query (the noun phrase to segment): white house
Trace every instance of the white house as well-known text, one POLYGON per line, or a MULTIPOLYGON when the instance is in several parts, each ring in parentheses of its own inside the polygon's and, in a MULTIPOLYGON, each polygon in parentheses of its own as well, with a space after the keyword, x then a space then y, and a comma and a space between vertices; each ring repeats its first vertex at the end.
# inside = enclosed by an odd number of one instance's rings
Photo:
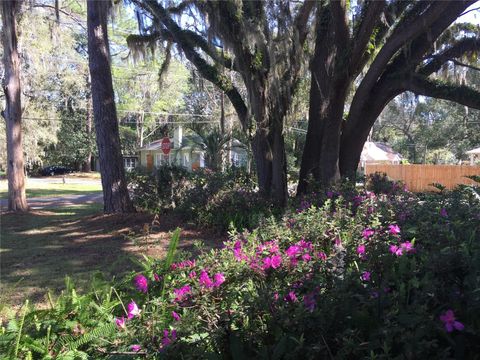
POLYGON ((403 158, 400 154, 396 152, 388 145, 383 143, 377 142, 371 142, 367 141, 364 145, 361 155, 360 159, 360 163, 361 169, 365 169, 365 165, 372 164, 400 164, 403 158))
MULTIPOLYGON (((156 140, 139 149, 139 165, 145 167, 150 170, 156 167, 167 164, 171 165, 174 164, 181 165, 189 170, 193 170, 205 167, 205 152, 194 145, 196 141, 195 135, 184 135, 183 128, 180 126, 175 129, 173 138, 170 138, 170 152, 167 156, 162 149, 162 143, 163 139, 156 140)), ((243 146, 238 140, 234 139, 229 151, 229 161, 236 166, 246 166, 248 158, 247 153, 243 146)))
POLYGON ((475 157, 480 158, 480 147, 479 147, 466 152, 467 156, 468 154, 470 158, 470 165, 475 165, 475 157))

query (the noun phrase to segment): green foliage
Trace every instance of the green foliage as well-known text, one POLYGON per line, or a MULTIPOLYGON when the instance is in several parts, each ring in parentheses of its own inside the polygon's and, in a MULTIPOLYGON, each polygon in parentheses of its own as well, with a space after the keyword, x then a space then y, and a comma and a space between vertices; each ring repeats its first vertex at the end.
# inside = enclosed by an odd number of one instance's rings
POLYGON ((270 204, 264 200, 260 196, 254 189, 254 182, 244 170, 234 168, 224 172, 213 172, 207 169, 199 169, 191 173, 180 166, 162 166, 151 173, 140 168, 128 174, 130 187, 133 191, 132 198, 136 206, 155 212, 160 212, 172 210, 179 214, 185 219, 195 221, 198 225, 206 227, 214 227, 220 230, 226 230, 231 226, 239 229, 256 227, 261 219, 280 212, 272 208, 270 204))
MULTIPOLYGON (((46 310, 36 310, 26 306, 17 318, 10 320, 0 336, 0 350, 7 354, 18 348, 17 358, 110 358, 115 354, 130 354, 134 351, 147 358, 177 358, 180 353, 183 359, 218 358, 296 359, 303 358, 362 359, 424 358, 429 359, 475 358, 479 352, 480 308, 480 228, 478 187, 463 186, 454 191, 417 195, 382 185, 378 194, 344 185, 337 190, 304 198, 281 219, 271 218, 253 232, 232 232, 223 249, 197 248, 195 260, 190 253, 177 253, 180 229, 174 232, 166 258, 162 260, 144 258, 142 275, 132 274, 113 288, 97 277, 92 283, 92 293, 77 296, 71 281, 67 281, 65 293, 46 310), (132 299, 140 310, 121 325, 117 323, 127 313, 131 313, 132 299), (449 309, 453 311, 456 320, 444 320, 449 309), (141 283, 149 287, 142 290, 141 283)), ((386 182, 380 176, 376 182, 386 182)))

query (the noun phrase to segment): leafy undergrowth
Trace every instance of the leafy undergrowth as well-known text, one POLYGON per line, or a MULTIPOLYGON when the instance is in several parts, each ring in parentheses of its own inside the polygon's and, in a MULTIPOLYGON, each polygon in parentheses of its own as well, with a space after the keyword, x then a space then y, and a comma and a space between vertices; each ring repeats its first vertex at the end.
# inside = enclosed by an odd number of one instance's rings
POLYGON ((435 194, 413 195, 394 185, 381 193, 343 189, 305 198, 280 220, 270 219, 251 232, 233 232, 222 249, 207 250, 200 247, 195 257, 185 252, 176 252, 180 230, 173 233, 167 257, 159 261, 146 257, 141 272, 132 273, 121 282, 110 284, 97 277, 92 283, 92 292, 78 296, 70 282, 60 298, 51 300, 51 309, 38 311, 26 305, 4 328, 0 337, 0 350, 10 358, 115 358, 126 356, 131 358, 294 359, 475 359, 480 353, 480 206, 478 188, 464 186, 454 191, 435 194))

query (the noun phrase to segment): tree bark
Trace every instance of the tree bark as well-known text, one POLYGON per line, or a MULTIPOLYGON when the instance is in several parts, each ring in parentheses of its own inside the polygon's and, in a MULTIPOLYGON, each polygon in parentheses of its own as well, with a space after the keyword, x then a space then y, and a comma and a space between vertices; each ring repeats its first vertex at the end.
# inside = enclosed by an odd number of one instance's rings
MULTIPOLYGON (((86 113, 86 127, 85 127, 87 135, 89 140, 91 139, 92 129, 92 102, 91 91, 87 92, 86 101, 87 106, 86 113)), ((82 165, 82 171, 85 172, 91 172, 92 154, 93 153, 89 152, 86 157, 84 162, 82 165)), ((87 80, 87 88, 91 86, 91 82, 88 75, 87 80)))
POLYGON ((101 173, 105 213, 117 213, 134 212, 134 208, 128 193, 121 150, 118 123, 115 104, 110 65, 110 56, 107 29, 107 19, 110 2, 99 0, 87 0, 87 9, 89 65, 92 87, 92 94, 94 118, 101 173))
POLYGON ((3 87, 6 99, 6 107, 2 114, 6 121, 7 153, 8 198, 8 210, 15 211, 21 212, 28 211, 28 205, 26 200, 24 162, 21 122, 22 118, 21 99, 20 68, 20 59, 17 47, 17 38, 16 19, 17 13, 20 7, 20 1, 14 0, 1 2, 1 10, 3 30, 2 34, 3 52, 3 60, 5 71, 3 87))
POLYGON ((326 187, 340 178, 339 163, 340 134, 343 118, 343 113, 348 89, 352 76, 348 70, 348 53, 349 37, 345 17, 345 2, 337 2, 326 8, 319 8, 317 14, 315 51, 310 66, 312 77, 310 96, 309 123, 301 167, 299 183, 297 189, 297 196, 307 192, 308 177, 311 173, 317 182, 326 187))

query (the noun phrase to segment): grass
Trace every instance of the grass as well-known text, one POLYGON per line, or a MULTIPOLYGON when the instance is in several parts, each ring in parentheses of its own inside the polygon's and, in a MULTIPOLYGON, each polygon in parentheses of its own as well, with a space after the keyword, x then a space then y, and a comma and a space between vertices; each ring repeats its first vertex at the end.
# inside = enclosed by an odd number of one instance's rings
MULTIPOLYGON (((61 178, 57 180, 53 179, 54 182, 42 182, 27 180, 27 187, 26 191, 27 197, 55 197, 67 195, 84 195, 88 193, 98 192, 102 191, 101 183, 89 183, 73 182, 72 178, 67 178, 65 185, 61 178)), ((8 186, 6 180, 0 180, 0 199, 6 199, 8 195, 8 186)))
POLYGON ((0 291, 0 322, 3 315, 18 309, 28 297, 31 303, 45 304, 45 294, 49 288, 54 294, 63 289, 65 276, 71 277, 79 290, 86 289, 93 275, 100 272, 107 278, 117 277, 136 268, 133 258, 142 259, 142 253, 155 258, 164 257, 170 238, 170 232, 179 226, 183 227, 180 242, 180 248, 189 249, 195 240, 202 240, 207 243, 221 243, 219 236, 207 231, 193 228, 175 218, 163 216, 159 220, 150 214, 143 213, 103 215, 102 204, 93 203, 55 207, 18 214, 14 213, 5 213, 1 215, 0 234, 1 239, 0 248, 0 272, 1 276, 0 291))

